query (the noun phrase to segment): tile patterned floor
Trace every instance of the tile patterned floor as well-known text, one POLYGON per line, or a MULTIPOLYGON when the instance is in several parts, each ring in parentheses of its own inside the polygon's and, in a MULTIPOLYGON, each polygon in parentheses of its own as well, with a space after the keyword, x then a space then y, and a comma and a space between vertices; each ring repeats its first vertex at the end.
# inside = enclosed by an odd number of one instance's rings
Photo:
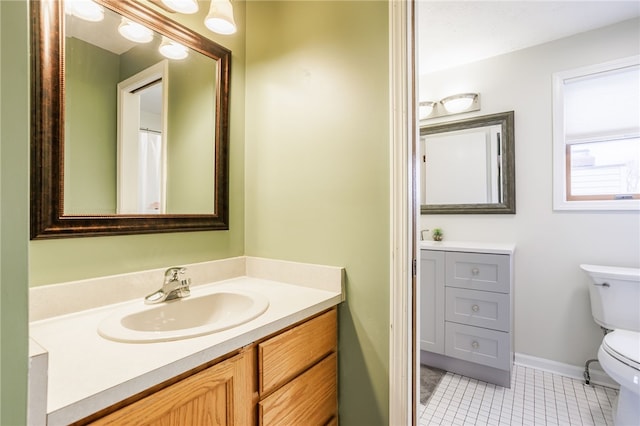
POLYGON ((581 381, 521 366, 514 366, 511 390, 506 388, 451 373, 446 374, 425 406, 420 404, 417 412, 420 426, 465 426, 469 425, 486 426, 532 426, 545 425, 570 426, 577 425, 606 426, 613 425, 612 410, 617 398, 617 391, 608 387, 586 385, 581 381))

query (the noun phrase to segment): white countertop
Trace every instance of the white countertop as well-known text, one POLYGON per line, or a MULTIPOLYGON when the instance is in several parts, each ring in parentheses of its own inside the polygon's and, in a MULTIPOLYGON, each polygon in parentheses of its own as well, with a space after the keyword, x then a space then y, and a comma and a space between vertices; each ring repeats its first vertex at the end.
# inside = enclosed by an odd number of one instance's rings
POLYGON ((175 341, 154 343, 119 343, 100 337, 96 330, 101 320, 115 309, 130 303, 142 303, 142 300, 121 303, 31 322, 29 335, 40 345, 47 350, 49 357, 49 373, 47 399, 47 419, 49 425, 67 424, 85 417, 148 388, 246 345, 340 303, 343 299, 342 291, 329 290, 307 287, 259 278, 243 276, 191 288, 193 297, 210 289, 242 289, 264 294, 271 304, 265 313, 253 320, 231 329, 203 336, 175 341))
POLYGON ((457 241, 448 241, 420 241, 420 249, 446 251, 471 252, 477 252, 497 254, 513 254, 515 251, 515 244, 506 243, 469 242, 457 241))

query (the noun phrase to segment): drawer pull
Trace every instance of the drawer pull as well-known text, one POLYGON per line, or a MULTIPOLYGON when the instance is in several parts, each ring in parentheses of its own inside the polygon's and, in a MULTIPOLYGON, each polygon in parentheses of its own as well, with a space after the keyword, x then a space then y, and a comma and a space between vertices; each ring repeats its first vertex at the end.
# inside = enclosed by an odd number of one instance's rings
POLYGON ((471 345, 473 349, 478 349, 480 345, 479 344, 477 341, 473 341, 471 345))
POLYGON ((473 268, 472 268, 471 272, 473 276, 475 276, 479 275, 480 271, 479 268, 475 267, 473 268))
POLYGON ((479 306, 476 304, 474 304, 471 308, 473 312, 478 312, 479 310, 479 306))

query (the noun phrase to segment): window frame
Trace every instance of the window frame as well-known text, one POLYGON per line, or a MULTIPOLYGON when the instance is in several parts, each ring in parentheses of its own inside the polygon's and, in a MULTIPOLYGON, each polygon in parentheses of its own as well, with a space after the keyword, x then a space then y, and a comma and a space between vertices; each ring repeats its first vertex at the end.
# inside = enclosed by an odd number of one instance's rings
MULTIPOLYGON (((570 154, 571 144, 567 144, 565 139, 564 106, 564 91, 565 81, 571 79, 588 77, 588 76, 627 67, 640 65, 640 55, 636 55, 603 63, 576 68, 559 72, 553 73, 553 108, 552 112, 553 120, 553 210, 604 210, 619 211, 640 210, 640 199, 636 195, 631 199, 598 199, 605 197, 589 196, 588 200, 583 196, 569 196, 570 174, 570 154)), ((615 135, 601 141, 616 140, 615 135)))

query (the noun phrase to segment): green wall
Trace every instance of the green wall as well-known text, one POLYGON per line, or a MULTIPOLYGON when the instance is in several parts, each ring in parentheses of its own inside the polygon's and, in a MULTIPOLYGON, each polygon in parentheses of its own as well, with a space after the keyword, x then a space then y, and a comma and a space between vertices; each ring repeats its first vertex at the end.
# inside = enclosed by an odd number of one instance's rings
POLYGON ((173 213, 204 213, 213 211, 214 176, 212 164, 215 160, 215 135, 211 130, 215 128, 215 102, 216 88, 212 77, 217 72, 210 59, 202 55, 192 54, 183 61, 170 61, 169 99, 170 109, 168 136, 170 142, 168 146, 167 185, 167 210, 173 213), (198 121, 192 118, 198 116, 198 121), (198 186, 192 183, 198 181, 198 186))
POLYGON ((29 131, 28 79, 29 69, 28 40, 26 30, 27 22, 27 3, 23 1, 0 1, 0 238, 0 426, 24 425, 26 421, 27 365, 28 334, 27 323, 27 295, 28 283, 27 266, 29 185, 28 187, 29 131))
POLYGON ((76 214, 114 214, 116 210, 116 146, 117 94, 115 88, 119 81, 119 56, 76 38, 66 38, 65 87, 65 183, 64 200, 65 212, 76 214))
POLYGON ((389 205, 389 80, 388 3, 379 1, 287 1, 247 2, 246 171, 246 255, 341 266, 346 267, 346 302, 339 309, 339 397, 341 425, 382 425, 388 423, 389 282, 390 278, 389 205))

